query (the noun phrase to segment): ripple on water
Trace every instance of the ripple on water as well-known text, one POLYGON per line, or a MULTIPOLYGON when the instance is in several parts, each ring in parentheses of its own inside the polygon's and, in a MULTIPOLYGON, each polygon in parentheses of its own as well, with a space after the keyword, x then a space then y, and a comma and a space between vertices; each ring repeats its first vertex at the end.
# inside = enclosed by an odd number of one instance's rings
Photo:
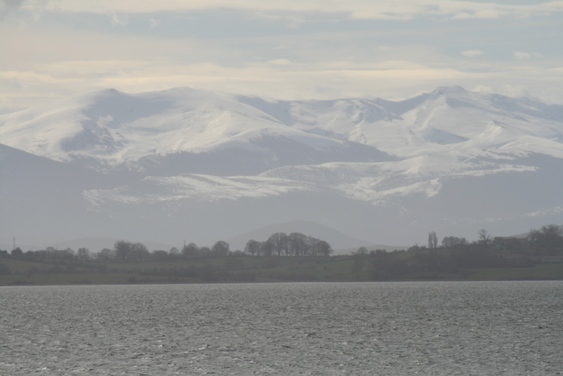
POLYGON ((250 375, 552 375, 563 374, 563 359, 560 355, 563 344, 563 282, 457 283, 334 283, 202 285, 17 287, 0 288, 1 311, 0 325, 3 341, 0 362, 0 374, 13 375, 43 374, 48 375, 203 375, 207 374, 250 375))

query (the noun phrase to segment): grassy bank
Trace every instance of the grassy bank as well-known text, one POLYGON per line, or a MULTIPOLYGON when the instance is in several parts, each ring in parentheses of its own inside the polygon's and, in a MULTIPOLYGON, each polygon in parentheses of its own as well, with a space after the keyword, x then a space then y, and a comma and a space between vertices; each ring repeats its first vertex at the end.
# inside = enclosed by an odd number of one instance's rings
MULTIPOLYGON (((109 284, 172 283, 223 283, 242 282, 331 281, 336 282, 369 281, 374 280, 372 262, 367 257, 359 267, 350 256, 331 257, 232 257, 189 259, 180 259, 172 261, 127 263, 111 262, 103 264, 88 263, 84 264, 44 263, 32 261, 9 259, 0 260, 3 272, 0 276, 0 285, 52 285, 109 284)), ((563 280, 563 264, 540 264, 535 266, 515 268, 477 268, 460 270, 455 273, 412 273, 388 278, 388 280, 406 281, 453 280, 461 281, 546 280, 563 280)))

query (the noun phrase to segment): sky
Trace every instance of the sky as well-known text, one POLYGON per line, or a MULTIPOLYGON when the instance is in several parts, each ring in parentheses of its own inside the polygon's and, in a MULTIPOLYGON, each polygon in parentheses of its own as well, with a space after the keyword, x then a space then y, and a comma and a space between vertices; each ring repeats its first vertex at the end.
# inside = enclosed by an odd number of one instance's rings
POLYGON ((133 93, 160 90, 183 86, 281 99, 328 99, 348 97, 378 97, 395 100, 403 99, 447 85, 460 85, 469 90, 492 92, 512 96, 525 96, 550 103, 563 103, 563 1, 516 0, 476 1, 434 0, 391 1, 385 0, 151 0, 0 0, 0 113, 18 110, 61 98, 107 88, 133 93))

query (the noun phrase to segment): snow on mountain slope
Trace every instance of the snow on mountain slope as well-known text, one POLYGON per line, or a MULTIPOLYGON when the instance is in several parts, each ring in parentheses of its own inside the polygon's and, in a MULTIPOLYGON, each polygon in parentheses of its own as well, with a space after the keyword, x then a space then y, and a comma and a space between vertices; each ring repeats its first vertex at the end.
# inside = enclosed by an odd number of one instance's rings
POLYGON ((381 100, 353 99, 330 101, 276 102, 244 97, 245 102, 269 114, 283 123, 307 132, 328 135, 337 139, 346 140, 371 146, 400 158, 436 153, 451 155, 491 157, 491 152, 504 159, 539 152, 563 159, 563 106, 547 105, 525 99, 516 99, 495 95, 470 92, 460 87, 442 87, 433 92, 400 102, 393 102, 381 100))
MULTIPOLYGON (((548 105, 521 98, 470 92, 458 87, 447 87, 403 101, 393 102, 380 99, 347 99, 320 101, 281 101, 181 88, 141 94, 127 94, 112 90, 105 90, 0 117, 0 178, 8 183, 1 189, 3 205, 17 219, 4 225, 8 232, 35 222, 34 228, 55 234, 66 226, 58 218, 78 218, 69 237, 86 236, 120 236, 107 231, 126 227, 146 240, 149 232, 172 235, 187 227, 200 234, 223 230, 246 232, 254 226, 298 220, 320 221, 355 236, 377 242, 404 244, 404 240, 393 238, 373 238, 373 223, 382 229, 378 236, 394 234, 393 227, 405 222, 418 229, 431 226, 455 229, 454 224, 491 223, 519 223, 528 226, 542 218, 563 219, 563 202, 558 194, 563 186, 563 106, 548 105), (60 207, 62 215, 48 215, 60 207), (481 196, 486 205, 474 204, 481 196), (167 223, 167 230, 159 229, 161 223, 167 223)), ((155 236, 154 240, 169 241, 155 236)))
POLYGON ((425 101, 404 112, 401 116, 374 124, 365 123, 358 126, 350 136, 350 141, 361 141, 394 155, 401 157, 408 157, 433 152, 464 155, 469 154, 485 154, 491 152, 510 157, 541 151, 545 153, 559 158, 563 157, 561 140, 563 117, 556 119, 546 119, 532 116, 513 102, 508 101, 500 103, 489 95, 468 92, 460 88, 456 89, 442 88, 430 94, 425 101), (517 148, 511 143, 524 138, 528 139, 517 148), (507 111, 509 106, 513 107, 511 112, 507 111))
MULTIPOLYGON (((290 142, 303 146, 306 150, 305 155, 321 151, 329 152, 354 148, 351 143, 312 133, 305 132, 287 126, 261 111, 236 100, 233 95, 217 94, 189 89, 173 89, 162 92, 130 95, 113 90, 106 90, 71 99, 55 105, 53 109, 43 107, 0 117, 0 138, 4 144, 37 155, 60 161, 74 161, 89 160, 91 166, 96 167, 96 163, 108 166, 124 164, 132 166, 141 159, 154 158, 183 153, 199 154, 234 149, 257 155, 262 159, 279 160, 273 150, 263 145, 273 139, 286 143, 290 142)), ((379 152, 378 159, 385 155, 379 152)))
POLYGON ((123 186, 114 189, 88 190, 83 193, 84 197, 91 202, 93 207, 109 202, 116 202, 136 204, 141 203, 153 204, 158 203, 170 203, 193 200, 203 202, 213 202, 221 200, 236 200, 242 198, 259 198, 282 195, 286 193, 298 191, 312 191, 314 187, 309 187, 302 182, 278 178, 240 176, 236 177, 223 177, 208 175, 197 175, 193 174, 169 177, 157 177, 151 176, 144 178, 142 182, 137 182, 133 185, 123 186))
POLYGON ((87 191, 83 194, 95 207, 104 202, 117 202, 139 204, 169 203, 194 200, 202 202, 212 202, 220 200, 234 200, 242 198, 262 198, 281 195, 293 192, 316 192, 325 191, 355 200, 364 201, 377 206, 390 202, 397 197, 417 195, 427 198, 438 194, 444 181, 469 177, 477 177, 501 173, 535 172, 539 167, 515 163, 500 162, 492 160, 459 161, 454 157, 429 155, 406 159, 398 162, 356 163, 329 163, 317 165, 287 166, 274 169, 256 176, 235 176, 225 177, 190 174, 168 177, 159 177, 149 176, 140 181, 136 181, 134 185, 124 186, 115 189, 93 190, 87 191))
POLYGON ((420 156, 394 163, 335 163, 313 166, 302 166, 290 168, 284 167, 262 174, 262 176, 274 177, 309 183, 311 185, 316 185, 318 189, 329 189, 351 198, 369 202, 376 205, 388 201, 394 197, 421 194, 425 197, 430 197, 438 194, 444 179, 458 179, 469 176, 482 176, 504 172, 516 172, 535 171, 535 167, 523 165, 482 161, 477 163, 469 162, 458 162, 451 157, 449 162, 442 157, 432 156, 420 156))
POLYGON ((270 168, 311 163, 337 162, 352 154, 357 155, 347 161, 362 162, 389 160, 380 150, 400 158, 439 153, 449 155, 490 157, 492 153, 500 157, 513 157, 539 152, 563 159, 563 106, 548 106, 530 101, 512 99, 496 95, 473 93, 460 88, 438 88, 435 92, 401 102, 360 99, 349 99, 329 101, 275 101, 188 89, 174 89, 166 91, 131 95, 112 90, 106 90, 74 98, 55 105, 0 116, 0 139, 4 144, 37 155, 60 161, 90 161, 90 167, 99 164, 114 166, 122 164, 135 168, 144 168, 140 160, 161 162, 163 157, 186 153, 208 155, 234 149, 246 154, 247 159, 270 160, 270 168), (280 158, 290 143, 301 146, 293 155, 280 158))

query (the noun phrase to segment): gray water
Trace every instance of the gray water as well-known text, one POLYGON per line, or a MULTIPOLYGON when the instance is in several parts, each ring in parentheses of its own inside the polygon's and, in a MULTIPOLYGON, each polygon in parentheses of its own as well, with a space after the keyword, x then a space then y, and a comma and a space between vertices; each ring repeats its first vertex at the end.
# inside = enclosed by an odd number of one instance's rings
POLYGON ((322 375, 563 375, 563 282, 534 282, 418 283, 334 283, 199 285, 19 287, 0 287, 0 375, 322 375))

